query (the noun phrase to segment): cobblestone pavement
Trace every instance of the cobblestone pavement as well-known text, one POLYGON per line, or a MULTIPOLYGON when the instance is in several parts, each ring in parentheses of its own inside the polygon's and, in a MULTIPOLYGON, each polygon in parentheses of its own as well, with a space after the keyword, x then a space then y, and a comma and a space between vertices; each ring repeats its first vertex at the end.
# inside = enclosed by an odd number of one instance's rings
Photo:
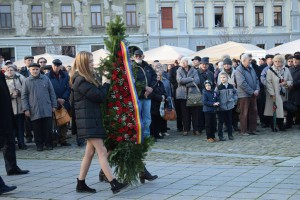
MULTIPOLYGON (((213 143, 207 143, 204 135, 198 136, 192 135, 184 136, 175 131, 175 123, 169 123, 170 135, 155 143, 147 158, 147 167, 152 172, 159 175, 159 179, 153 182, 149 182, 144 185, 138 184, 117 195, 112 195, 108 184, 98 182, 99 166, 95 157, 87 178, 87 183, 98 190, 96 194, 79 194, 75 192, 76 178, 79 172, 80 162, 84 152, 84 147, 77 147, 73 135, 69 140, 71 147, 57 147, 52 151, 37 152, 33 143, 29 145, 28 150, 17 150, 18 165, 22 168, 31 170, 30 174, 21 176, 6 176, 4 167, 0 167, 0 174, 8 184, 18 186, 17 190, 1 197, 0 199, 62 199, 66 200, 81 199, 152 199, 156 200, 165 199, 193 199, 214 200, 229 199, 235 200, 242 199, 279 199, 300 200, 300 131, 297 127, 285 132, 272 133, 267 129, 263 129, 255 136, 241 136, 237 133, 234 134, 236 140, 213 143)), ((0 165, 4 166, 3 158, 1 153, 0 165)))

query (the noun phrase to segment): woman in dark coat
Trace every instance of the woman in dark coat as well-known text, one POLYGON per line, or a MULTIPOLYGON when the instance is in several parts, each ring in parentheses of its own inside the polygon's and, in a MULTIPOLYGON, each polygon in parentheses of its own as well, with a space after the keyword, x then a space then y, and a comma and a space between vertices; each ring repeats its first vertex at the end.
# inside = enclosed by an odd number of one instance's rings
POLYGON ((110 80, 108 80, 102 85, 95 79, 96 75, 93 69, 93 56, 91 53, 82 51, 77 54, 71 74, 71 79, 70 79, 74 93, 74 105, 78 138, 83 138, 87 140, 86 150, 81 165, 79 177, 77 180, 76 192, 86 192, 95 193, 96 190, 88 187, 85 183, 85 179, 95 152, 96 151, 98 155, 99 161, 103 171, 111 185, 111 189, 114 194, 127 187, 127 184, 120 183, 114 178, 107 159, 107 151, 102 140, 107 136, 103 125, 102 118, 102 114, 100 109, 100 105, 105 99, 109 90, 110 84, 110 80))

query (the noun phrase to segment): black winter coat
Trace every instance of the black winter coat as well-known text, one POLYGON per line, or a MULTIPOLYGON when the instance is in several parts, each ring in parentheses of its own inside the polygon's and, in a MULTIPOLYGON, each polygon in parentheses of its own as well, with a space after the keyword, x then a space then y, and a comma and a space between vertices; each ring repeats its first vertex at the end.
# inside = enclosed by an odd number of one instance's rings
POLYGON ((199 82, 198 86, 201 92, 202 91, 206 88, 205 87, 204 83, 206 80, 210 80, 211 81, 213 85, 212 84, 212 89, 213 91, 215 86, 214 82, 215 83, 214 79, 214 75, 210 70, 206 70, 205 72, 200 68, 196 71, 198 71, 198 75, 200 80, 200 84, 199 82))
POLYGON ((170 73, 170 83, 171 83, 173 88, 172 88, 174 100, 176 97, 176 91, 178 87, 178 84, 176 76, 177 76, 177 71, 180 66, 173 66, 175 67, 171 68, 170 73))
POLYGON ((26 78, 30 76, 30 73, 28 69, 26 68, 28 67, 23 66, 25 67, 22 67, 19 73, 25 77, 26 77, 26 78))
POLYGON ((10 94, 9 91, 5 78, 1 71, 0 73, 0 120, 0 148, 2 148, 4 144, 4 143, 13 133, 14 119, 14 115, 12 107, 10 94))
POLYGON ((97 88, 95 85, 86 81, 85 78, 75 73, 73 83, 74 100, 75 114, 77 129, 78 138, 99 138, 106 139, 106 132, 103 126, 102 113, 100 108, 100 104, 104 101, 107 95, 110 85, 106 83, 104 85, 97 88))
POLYGON ((159 112, 161 101, 162 103, 162 96, 163 94, 166 100, 167 94, 164 87, 163 83, 161 81, 157 81, 157 82, 153 88, 153 91, 151 97, 151 115, 160 115, 160 110, 159 112))
POLYGON ((289 94, 289 100, 293 102, 295 102, 296 105, 300 105, 300 66, 296 66, 298 67, 294 67, 290 68, 290 70, 293 80, 293 86, 290 91, 289 94))

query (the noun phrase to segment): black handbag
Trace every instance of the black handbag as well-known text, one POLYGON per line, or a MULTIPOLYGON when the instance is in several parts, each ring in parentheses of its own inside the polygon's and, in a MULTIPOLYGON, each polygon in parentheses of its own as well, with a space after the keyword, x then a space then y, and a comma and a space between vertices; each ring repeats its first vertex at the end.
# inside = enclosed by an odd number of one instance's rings
MULTIPOLYGON (((284 101, 283 104, 283 109, 287 111, 288 112, 293 113, 297 112, 297 106, 294 102, 287 100, 288 101, 284 101)), ((288 92, 287 90, 287 94, 286 98, 288 99, 289 90, 288 92)))
POLYGON ((193 83, 195 86, 198 92, 196 93, 188 93, 187 98, 186 106, 188 107, 192 107, 201 106, 202 104, 202 95, 196 83, 194 81, 193 83))

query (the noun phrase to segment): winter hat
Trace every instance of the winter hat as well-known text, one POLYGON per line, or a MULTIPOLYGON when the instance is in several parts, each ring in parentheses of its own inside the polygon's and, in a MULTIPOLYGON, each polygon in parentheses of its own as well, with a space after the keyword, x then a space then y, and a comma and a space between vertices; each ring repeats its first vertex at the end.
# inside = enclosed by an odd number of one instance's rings
POLYGON ((223 65, 228 64, 228 65, 232 65, 232 60, 229 58, 225 58, 223 61, 223 65))
POLYGON ((212 86, 212 82, 210 80, 206 80, 204 83, 204 87, 206 84, 210 84, 208 85, 212 86))

